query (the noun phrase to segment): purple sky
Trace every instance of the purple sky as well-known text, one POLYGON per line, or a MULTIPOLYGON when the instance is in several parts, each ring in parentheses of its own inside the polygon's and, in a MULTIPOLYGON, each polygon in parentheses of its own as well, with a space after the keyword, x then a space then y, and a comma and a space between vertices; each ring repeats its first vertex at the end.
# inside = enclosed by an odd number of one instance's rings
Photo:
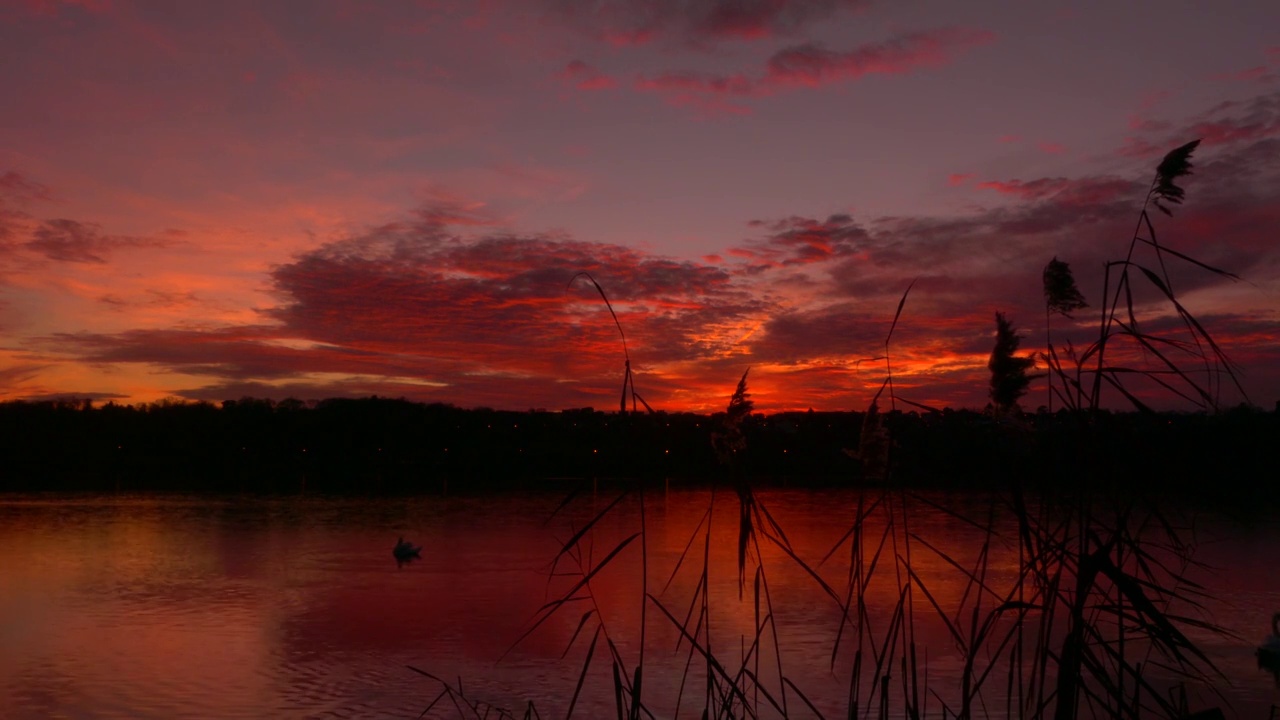
MULTIPOLYGON (((896 384, 905 398, 937 405, 982 407, 996 310, 1007 312, 1026 336, 1025 352, 1045 348, 1040 269, 1054 255, 1070 263, 1091 307, 1053 330, 1080 347, 1095 338, 1104 260, 1123 258, 1155 166, 1169 149, 1202 137, 1173 218, 1153 213, 1160 242, 1244 278, 1236 284, 1180 264, 1168 268, 1179 297, 1238 363, 1249 399, 1268 408, 1280 397, 1280 3, 1110 3, 475 0, 471 2, 184 2, 0 0, 0 83, 8 97, 0 106, 0 399, 77 395, 118 401, 379 395, 507 408, 616 407, 623 353, 607 311, 588 283, 568 281, 587 270, 606 288, 626 332, 637 388, 656 409, 719 410, 748 365, 759 410, 863 408, 882 380, 883 339, 902 291, 916 281, 893 342, 896 384)), ((1135 297, 1145 327, 1187 339, 1149 286, 1135 297)), ((1188 407, 1176 395, 1145 393, 1159 407, 1188 407)), ((1022 404, 1033 408, 1047 397, 1041 380, 1022 404)))

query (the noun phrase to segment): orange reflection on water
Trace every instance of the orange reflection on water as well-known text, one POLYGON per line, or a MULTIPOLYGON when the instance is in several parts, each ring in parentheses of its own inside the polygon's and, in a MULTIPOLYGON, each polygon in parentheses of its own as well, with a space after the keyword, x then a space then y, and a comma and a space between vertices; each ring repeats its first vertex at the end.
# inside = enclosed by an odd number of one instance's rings
MULTIPOLYGON (((552 494, 369 500, 78 497, 0 501, 0 703, 24 717, 107 714, 154 718, 186 714, 235 718, 336 713, 352 717, 417 716, 439 688, 405 669, 406 664, 464 682, 470 694, 513 708, 534 700, 543 716, 563 714, 599 618, 628 668, 639 661, 643 582, 640 536, 546 622, 513 648, 546 602, 576 585, 574 557, 562 559, 553 578, 550 563, 562 543, 616 498, 602 486, 545 523, 560 497, 552 494), (424 547, 423 560, 397 568, 389 549, 400 534, 424 547), (588 612, 583 633, 562 660, 570 639, 588 612)), ((848 588, 850 545, 836 546, 859 512, 855 492, 770 490, 756 497, 784 530, 792 555, 762 538, 746 562, 746 586, 738 585, 738 498, 728 489, 715 493, 710 536, 697 529, 713 500, 710 491, 647 492, 644 519, 648 589, 677 620, 648 604, 645 634, 646 701, 660 712, 672 711, 689 656, 678 625, 705 642, 706 634, 685 618, 706 565, 713 653, 730 668, 742 662, 757 634, 757 623, 773 611, 783 671, 826 713, 842 713, 857 636, 849 624, 832 659, 843 611, 797 558, 843 598, 848 588), (769 601, 756 604, 756 568, 763 566, 769 601)), ((893 558, 909 555, 912 569, 939 607, 954 615, 969 587, 963 568, 973 568, 986 534, 981 528, 920 504, 906 515, 886 502, 865 516, 862 559, 879 563, 863 595, 871 637, 884 637, 903 579, 893 558), (884 534, 891 509, 898 524, 897 540, 884 534)), ((912 631, 933 688, 946 698, 956 685, 963 655, 926 599, 917 594, 912 631)), ((1245 638, 1259 633, 1280 593, 1248 569, 1228 572, 1218 580, 1233 599, 1247 598, 1247 606, 1226 619, 1245 638)), ((624 499, 583 540, 581 558, 590 569, 641 527, 639 500, 624 499)), ((1263 703, 1272 683, 1249 667, 1251 647, 1209 639, 1207 648, 1242 684, 1237 697, 1247 708, 1263 703)), ((611 711, 612 693, 607 647, 599 646, 578 711, 584 718, 611 711)), ((995 536, 984 581, 1004 593, 1016 577, 1016 547, 995 536)), ((1257 558, 1280 529, 1230 536, 1231 552, 1206 559, 1228 567, 1231 558, 1257 558)), ((760 682, 777 689, 773 629, 765 625, 760 682)), ((982 520, 990 508, 964 496, 941 499, 982 520)), ((695 656, 685 702, 700 702, 701 661, 695 656)), ((863 513, 880 494, 863 496, 863 513)), ((997 508, 996 527, 1008 524, 997 508)))

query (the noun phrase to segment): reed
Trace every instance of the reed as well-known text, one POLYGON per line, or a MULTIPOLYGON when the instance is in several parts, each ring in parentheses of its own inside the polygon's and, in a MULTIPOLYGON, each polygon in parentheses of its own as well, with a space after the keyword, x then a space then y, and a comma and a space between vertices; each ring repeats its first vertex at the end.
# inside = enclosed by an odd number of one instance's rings
POLYGON ((640 396, 635 387, 625 333, 618 317, 604 289, 594 278, 590 273, 584 271, 578 273, 571 278, 568 285, 570 286, 580 278, 585 278, 596 290, 605 304, 620 335, 624 353, 624 376, 619 409, 622 414, 627 412, 627 400, 629 395, 632 403, 631 412, 637 412, 637 401, 650 413, 654 412, 647 402, 640 396))
MULTIPOLYGON (((896 396, 890 359, 891 340, 911 289, 909 285, 898 304, 883 345, 885 374, 864 415, 854 455, 861 463, 863 487, 849 507, 830 509, 849 519, 841 536, 822 557, 803 557, 745 474, 752 404, 745 370, 711 436, 723 471, 661 590, 651 590, 644 484, 634 480, 570 532, 549 566, 564 587, 539 609, 513 648, 558 616, 570 614, 574 628, 562 658, 577 648, 583 659, 565 716, 574 717, 594 666, 605 664, 618 720, 658 717, 673 699, 676 714, 689 701, 700 718, 825 717, 785 664, 766 556, 780 555, 812 583, 812 592, 836 611, 828 669, 848 674, 841 718, 970 718, 998 716, 1039 719, 1187 717, 1187 701, 1168 687, 1171 681, 1217 687, 1225 680, 1187 631, 1223 632, 1196 615, 1206 591, 1192 580, 1196 542, 1193 524, 1162 507, 1157 498, 1125 492, 1105 464, 1095 463, 1079 476, 1032 490, 1020 476, 989 492, 983 513, 972 517, 893 481, 893 425, 898 401, 930 412, 934 409, 896 396), (713 526, 718 510, 735 513, 738 603, 750 603, 751 631, 732 643, 712 630, 713 526), (635 624, 621 629, 607 621, 592 582, 624 557, 638 562, 642 576, 635 624), (668 624, 684 664, 676 696, 657 703, 644 690, 654 651, 649 630, 652 622, 668 624), (917 529, 913 516, 922 508, 948 516, 981 537, 973 558, 959 558, 951 548, 917 529), (930 648, 921 645, 918 630, 927 623, 941 626, 962 663, 953 684, 930 675, 930 648), (941 563, 960 592, 942 592, 920 569, 941 563), (694 574, 693 590, 683 599, 668 594, 683 568, 694 574), (638 526, 628 528, 620 509, 633 503, 639 506, 638 526), (1013 572, 997 571, 995 555, 1017 555, 1013 572), (620 532, 597 561, 595 537, 620 532), (887 389, 891 411, 881 412, 879 402, 887 389), (891 597, 888 608, 874 606, 876 597, 891 597)), ((1176 395, 1216 408, 1215 377, 1237 378, 1220 347, 1175 297, 1165 267, 1166 255, 1235 280, 1234 276, 1159 244, 1147 207, 1166 212, 1185 195, 1175 181, 1189 173, 1194 141, 1169 153, 1158 167, 1125 259, 1108 263, 1100 336, 1078 355, 1069 343, 1061 353, 1047 336, 1051 392, 1069 409, 1099 409, 1104 382, 1140 408, 1147 408, 1126 385, 1128 374, 1148 378, 1176 395), (1140 331, 1131 290, 1134 277, 1144 278, 1173 306, 1192 339, 1169 339, 1140 331), (1150 354, 1162 366, 1152 369, 1116 362, 1123 340, 1150 354), (1154 251, 1159 273, 1134 259, 1140 247, 1154 251), (1199 364, 1196 370, 1178 366, 1187 357, 1199 364)), ((1026 384, 1030 358, 1014 358, 1018 337, 1001 321, 993 356, 993 401, 1012 409, 1026 384), (997 352, 1007 373, 1021 377, 995 385, 997 352)), ((1045 268, 1046 318, 1085 307, 1066 264, 1055 259, 1045 268)), ((459 717, 517 718, 516 712, 473 701, 460 688, 417 668, 410 668, 442 686, 428 712, 447 702, 459 717)), ((637 402, 623 330, 603 289, 589 274, 581 273, 598 290, 622 336, 626 358, 621 413, 631 392, 633 413, 637 402)), ((1028 443, 1026 427, 1012 411, 994 426, 1012 448, 1028 443)), ((1096 438, 1085 425, 1076 453, 1093 458, 1096 438)), ((590 495, 581 488, 565 497, 551 519, 590 495)), ((519 717, 539 717, 530 703, 519 717)))
MULTIPOLYGON (((1139 411, 1150 412, 1130 381, 1143 380, 1200 408, 1217 411, 1223 384, 1227 381, 1248 401, 1234 365, 1213 337, 1177 297, 1168 269, 1169 262, 1179 261, 1222 278, 1237 282, 1240 276, 1195 259, 1160 242, 1149 210, 1154 208, 1171 217, 1173 205, 1181 204, 1186 191, 1176 183, 1192 172, 1191 156, 1201 141, 1194 140, 1170 151, 1161 161, 1142 204, 1124 259, 1105 262, 1103 285, 1104 300, 1097 338, 1078 353, 1070 345, 1061 352, 1050 341, 1043 356, 1062 390, 1051 379, 1050 389, 1068 408, 1098 410, 1102 407, 1104 385, 1115 390, 1139 411), (1173 310, 1186 332, 1181 336, 1148 332, 1139 320, 1135 281, 1140 280, 1173 310)), ((1051 310, 1066 314, 1083 306, 1083 297, 1071 294, 1070 275, 1055 267, 1056 257, 1045 270, 1046 324, 1051 310)))

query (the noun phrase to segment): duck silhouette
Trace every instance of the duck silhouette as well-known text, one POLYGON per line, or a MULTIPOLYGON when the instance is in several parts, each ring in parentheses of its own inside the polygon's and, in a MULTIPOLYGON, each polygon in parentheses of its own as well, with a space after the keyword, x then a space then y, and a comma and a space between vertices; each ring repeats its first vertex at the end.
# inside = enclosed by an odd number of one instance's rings
POLYGON ((414 559, 420 559, 421 546, 416 546, 404 540, 403 536, 401 536, 393 549, 393 556, 397 561, 402 563, 414 559))

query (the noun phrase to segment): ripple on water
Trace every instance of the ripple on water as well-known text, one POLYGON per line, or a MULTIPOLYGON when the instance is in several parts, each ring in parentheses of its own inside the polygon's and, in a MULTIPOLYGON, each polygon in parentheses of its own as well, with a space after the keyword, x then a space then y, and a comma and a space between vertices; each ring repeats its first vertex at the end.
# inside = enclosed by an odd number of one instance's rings
MULTIPOLYGON (((410 664, 464 685, 469 695, 517 709, 532 699, 544 717, 562 715, 580 669, 582 645, 565 662, 557 659, 579 617, 576 611, 551 622, 499 665, 494 662, 524 628, 547 593, 546 571, 564 524, 541 525, 559 497, 533 508, 529 499, 497 497, 484 502, 376 500, 101 501, 79 498, 67 505, 0 506, 0 610, 0 718, 109 718, 416 717, 437 694, 440 686, 405 669, 410 664), (426 547, 423 560, 397 570, 389 553, 399 533, 426 547)), ((1241 717, 1266 716, 1273 680, 1256 668, 1251 652, 1280 604, 1280 589, 1263 574, 1280 539, 1280 528, 1266 526, 1245 534, 1228 525, 1228 539, 1220 547, 1205 546, 1205 560, 1227 570, 1215 581, 1212 619, 1231 625, 1241 639, 1206 638, 1204 647, 1233 679, 1235 698, 1245 698, 1241 717)), ((813 600, 812 587, 775 566, 769 571, 786 647, 799 657, 788 664, 806 690, 822 683, 830 650, 831 614, 813 600)), ((826 512, 844 496, 774 493, 768 499, 806 556, 824 551, 845 528, 826 512)), ((671 563, 683 548, 698 514, 679 515, 706 499, 672 492, 669 501, 651 507, 651 561, 671 563)), ((658 701, 674 696, 683 659, 655 653, 647 661, 646 694, 658 701)), ((592 678, 576 715, 589 718, 612 708, 611 683, 604 663, 592 678)), ((717 572, 727 613, 738 593, 732 559, 717 572)), ((634 592, 624 571, 600 577, 602 594, 634 592)), ((932 641, 930 678, 943 675, 951 643, 932 641)), ((925 518, 913 525, 918 532, 941 533, 963 542, 947 522, 925 518)), ((672 607, 686 599, 691 587, 672 589, 672 607)), ((626 637, 627 628, 611 624, 611 631, 626 637)), ((612 546, 602 537, 597 554, 612 546)), ((716 627, 731 628, 728 615, 716 627)))

